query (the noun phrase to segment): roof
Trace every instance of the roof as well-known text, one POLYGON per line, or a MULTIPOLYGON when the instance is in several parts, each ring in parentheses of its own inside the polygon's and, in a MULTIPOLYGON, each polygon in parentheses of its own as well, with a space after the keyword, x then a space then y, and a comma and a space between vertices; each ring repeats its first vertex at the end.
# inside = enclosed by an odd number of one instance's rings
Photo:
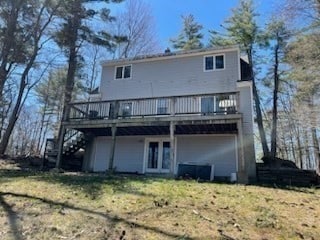
POLYGON ((167 51, 163 53, 137 56, 132 58, 127 58, 110 60, 106 60, 101 62, 101 65, 106 66, 113 66, 119 64, 126 64, 136 62, 154 61, 181 57, 194 56, 206 54, 212 54, 220 52, 234 51, 238 51, 240 46, 236 45, 229 45, 227 46, 216 47, 210 48, 205 48, 193 50, 189 50, 170 52, 167 51))

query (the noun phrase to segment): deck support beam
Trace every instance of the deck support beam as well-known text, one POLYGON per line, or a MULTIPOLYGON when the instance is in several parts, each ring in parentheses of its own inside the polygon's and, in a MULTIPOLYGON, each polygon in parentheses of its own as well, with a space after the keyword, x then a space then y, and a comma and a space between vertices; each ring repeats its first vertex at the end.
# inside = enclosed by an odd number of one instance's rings
POLYGON ((175 174, 174 169, 175 171, 175 146, 175 124, 172 120, 170 123, 170 175, 171 173, 173 177, 175 174))
POLYGON ((114 159, 115 151, 116 141, 116 137, 117 127, 114 123, 111 128, 112 137, 110 151, 109 161, 109 165, 108 169, 109 171, 113 171, 114 159))

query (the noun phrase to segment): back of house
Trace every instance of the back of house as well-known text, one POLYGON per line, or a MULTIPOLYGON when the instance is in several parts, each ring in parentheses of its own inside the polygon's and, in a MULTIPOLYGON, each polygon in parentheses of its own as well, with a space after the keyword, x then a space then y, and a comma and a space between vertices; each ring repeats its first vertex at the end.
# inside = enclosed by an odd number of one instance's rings
POLYGON ((253 115, 252 88, 247 64, 240 56, 240 52, 237 46, 177 52, 169 52, 162 54, 143 56, 130 59, 121 59, 102 62, 102 74, 99 92, 92 97, 94 101, 71 104, 70 119, 64 123, 65 128, 80 131, 86 140, 85 147, 85 159, 82 166, 84 170, 99 172, 114 169, 119 172, 169 174, 173 176, 181 175, 206 176, 210 179, 225 179, 236 176, 240 182, 247 182, 249 178, 255 178, 255 159, 253 137, 253 115))

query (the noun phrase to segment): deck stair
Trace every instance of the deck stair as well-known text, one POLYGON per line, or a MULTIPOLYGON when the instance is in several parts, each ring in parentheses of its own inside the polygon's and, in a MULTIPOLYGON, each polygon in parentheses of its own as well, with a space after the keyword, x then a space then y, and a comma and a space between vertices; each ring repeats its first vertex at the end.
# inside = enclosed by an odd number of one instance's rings
MULTIPOLYGON (((83 133, 79 131, 75 130, 68 130, 65 135, 63 149, 61 167, 67 170, 81 170, 82 164, 82 157, 77 154, 80 150, 85 148, 86 139, 83 133)), ((47 142, 44 157, 46 161, 48 167, 50 168, 55 167, 55 163, 58 155, 58 139, 47 139, 47 142)))
POLYGON ((84 148, 86 143, 86 140, 83 133, 75 130, 72 130, 72 131, 68 138, 65 138, 65 140, 63 150, 63 155, 68 156, 70 156, 74 154, 82 148, 84 148))

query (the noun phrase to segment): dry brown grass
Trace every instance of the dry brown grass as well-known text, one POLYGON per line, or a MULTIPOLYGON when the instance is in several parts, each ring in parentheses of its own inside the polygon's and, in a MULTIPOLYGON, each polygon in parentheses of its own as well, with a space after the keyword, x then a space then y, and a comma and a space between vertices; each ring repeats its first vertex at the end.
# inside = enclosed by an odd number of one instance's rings
POLYGON ((316 239, 320 239, 320 189, 294 188, 286 189, 256 186, 250 186, 207 183, 198 183, 194 181, 179 181, 167 179, 138 176, 83 174, 76 174, 66 173, 62 174, 12 170, 0 170, 0 239, 179 239, 316 239))

